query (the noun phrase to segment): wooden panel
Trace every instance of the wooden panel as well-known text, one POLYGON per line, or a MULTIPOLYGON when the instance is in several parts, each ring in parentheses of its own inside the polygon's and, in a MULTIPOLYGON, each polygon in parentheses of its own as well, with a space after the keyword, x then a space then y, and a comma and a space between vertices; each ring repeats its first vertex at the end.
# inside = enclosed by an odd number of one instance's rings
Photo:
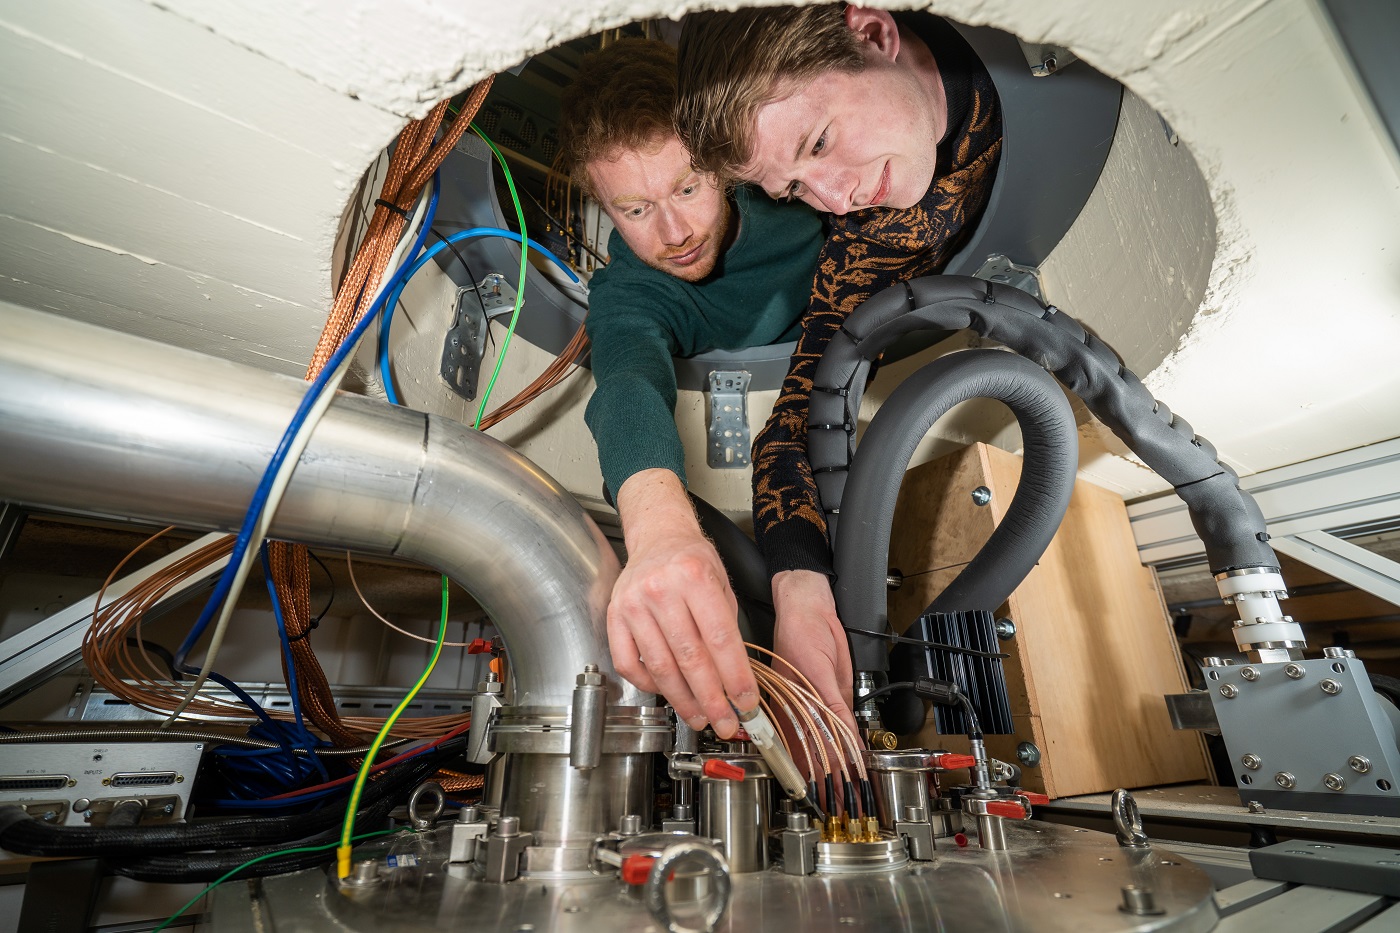
MULTIPOLYGON (((1179 654, 1154 575, 1139 564, 1124 505, 1116 495, 1080 480, 1060 530, 1044 556, 1000 611, 1016 624, 1017 636, 1003 644, 1016 736, 988 737, 988 749, 995 757, 1014 761, 1017 743, 1031 740, 1041 751, 1041 765, 1025 770, 1024 786, 1057 796, 1202 779, 1209 775, 1200 736, 1171 729, 1162 695, 1186 690, 1179 654)), ((910 577, 891 597, 891 620, 899 627, 913 620, 986 540, 990 522, 1002 519, 1019 480, 1020 458, 998 449, 977 445, 909 473, 900 502, 918 504, 896 515, 894 538, 900 542, 900 560, 918 567, 916 540, 922 535, 932 570, 910 577), (993 492, 989 507, 973 506, 970 490, 984 484, 993 492)), ((937 736, 929 725, 917 740, 919 744, 963 750, 966 740, 937 736)))

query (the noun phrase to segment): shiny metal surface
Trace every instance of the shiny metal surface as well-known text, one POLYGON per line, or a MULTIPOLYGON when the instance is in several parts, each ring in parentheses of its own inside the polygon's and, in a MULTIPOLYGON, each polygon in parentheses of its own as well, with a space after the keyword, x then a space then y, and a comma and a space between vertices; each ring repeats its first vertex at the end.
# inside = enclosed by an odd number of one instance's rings
POLYGON ((762 871, 768 867, 767 831, 771 824, 770 793, 771 776, 767 764, 760 757, 719 756, 705 755, 702 759, 718 758, 744 769, 746 776, 742 782, 704 777, 699 780, 698 835, 718 840, 732 873, 738 874, 762 871))
POLYGON ((521 829, 535 834, 534 845, 547 848, 560 845, 591 844, 595 837, 617 829, 623 815, 651 813, 653 756, 649 754, 604 754, 597 768, 582 770, 571 767, 567 753, 559 754, 509 754, 504 757, 502 815, 519 817, 521 829))
MULTIPOLYGON (((609 702, 641 706, 646 697, 614 674, 606 644, 604 611, 619 565, 609 543, 572 497, 541 470, 510 448, 459 423, 344 394, 332 404, 301 460, 270 530, 275 537, 311 544, 393 555, 434 566, 464 586, 498 624, 516 671, 517 702, 568 705, 575 675, 588 663, 611 675, 609 702)), ((234 530, 306 386, 302 381, 0 302, 0 500, 221 531, 234 530)))
MULTIPOLYGON (((940 848, 934 860, 876 874, 789 876, 778 869, 732 876, 732 902, 716 929, 728 933, 787 931, 810 933, 980 931, 1173 931, 1201 933, 1214 927, 1217 917, 1208 876, 1190 863, 1164 849, 1122 850, 1110 835, 1031 821, 1007 826, 1008 850, 989 853, 975 846, 940 848), (1119 910, 1124 886, 1150 891, 1161 916, 1134 916, 1119 910)), ((326 870, 313 870, 246 883, 225 884, 214 891, 207 916, 213 933, 253 930, 268 933, 335 929, 353 933, 404 933, 429 929, 444 933, 530 930, 534 933, 641 933, 657 925, 636 891, 626 891, 613 875, 582 883, 554 883, 525 879, 498 886, 474 880, 465 866, 450 866, 425 855, 418 867, 389 870, 381 860, 382 884, 346 895, 331 889, 326 870)), ((356 859, 389 853, 393 840, 357 849, 356 859)), ((437 850, 435 836, 421 838, 427 854, 437 850)))
POLYGON ((930 811, 928 783, 932 772, 927 763, 930 752, 922 749, 882 752, 868 752, 865 758, 873 780, 880 826, 884 829, 892 830, 896 821, 903 820, 906 808, 917 808, 925 813, 930 811))
MULTIPOLYGON (((1333 832, 1400 839, 1400 818, 1393 817, 1307 812, 1262 805, 1252 811, 1242 803, 1236 788, 1200 785, 1156 788, 1134 791, 1134 797, 1143 816, 1148 819, 1201 824, 1230 824, 1284 827, 1294 834, 1333 832)), ((1108 816, 1112 807, 1109 793, 1055 799, 1046 808, 1048 812, 1108 816)))
MULTIPOLYGON (((496 752, 517 753, 570 754, 572 746, 572 707, 506 706, 501 708, 490 732, 490 749, 496 752)), ((669 715, 665 707, 612 707, 607 710, 603 723, 601 754, 665 751, 670 748, 669 715)))

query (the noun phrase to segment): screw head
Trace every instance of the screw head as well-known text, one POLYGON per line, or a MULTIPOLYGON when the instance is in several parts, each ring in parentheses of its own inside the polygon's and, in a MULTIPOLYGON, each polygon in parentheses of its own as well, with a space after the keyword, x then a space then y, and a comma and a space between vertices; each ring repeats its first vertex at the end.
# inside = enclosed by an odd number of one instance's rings
POLYGON ((1285 666, 1284 671, 1288 678, 1298 680, 1306 676, 1306 670, 1296 663, 1290 663, 1285 666))
POLYGON ((1006 618, 999 618, 995 620, 994 627, 996 636, 1001 640, 1008 640, 1014 637, 1016 633, 1016 627, 1012 619, 1006 618))
POLYGON ((1274 778, 1275 782, 1280 788, 1287 789, 1291 789, 1295 787, 1297 782, 1295 776, 1286 771, 1282 771, 1275 774, 1274 778))
POLYGON ((497 829, 497 835, 503 838, 509 838, 519 835, 519 818, 516 816, 504 816, 499 819, 497 829))
POLYGON ((1252 770, 1256 770, 1260 768, 1263 760, 1257 755, 1251 753, 1243 755, 1241 761, 1245 768, 1252 770))
POLYGON ((1345 657, 1344 649, 1340 647, 1330 646, 1323 648, 1323 657, 1327 659, 1339 659, 1345 657))
POLYGON ((1371 766, 1369 758, 1359 755, 1353 755, 1348 760, 1348 766, 1354 771, 1361 774, 1369 773, 1371 766))
POLYGON ((992 496, 990 489, 985 486, 979 486, 973 490, 971 494, 974 504, 979 507, 984 506, 990 503, 992 496))
POLYGON ((1323 693, 1334 696, 1342 692, 1342 684, 1333 679, 1329 678, 1320 682, 1319 686, 1323 693))
POLYGON ((1324 785, 1329 789, 1335 791, 1341 791, 1345 790, 1346 782, 1342 776, 1336 773, 1328 773, 1323 777, 1324 785))
POLYGON ((1259 672, 1254 667, 1246 666, 1241 669, 1241 676, 1247 681, 1253 682, 1257 680, 1259 676, 1259 672))
POLYGON ((1224 684, 1219 689, 1219 693, 1224 697, 1228 699, 1233 699, 1238 695, 1239 690, 1234 684, 1224 684))
POLYGON ((1250 801, 1247 806, 1248 812, 1256 814, 1262 814, 1266 812, 1266 809, 1262 803, 1258 801, 1250 801))
POLYGON ((1040 750, 1035 744, 1028 742, 1022 742, 1018 744, 1016 751, 1016 757, 1021 764, 1027 767, 1033 767, 1039 764, 1041 756, 1040 750))

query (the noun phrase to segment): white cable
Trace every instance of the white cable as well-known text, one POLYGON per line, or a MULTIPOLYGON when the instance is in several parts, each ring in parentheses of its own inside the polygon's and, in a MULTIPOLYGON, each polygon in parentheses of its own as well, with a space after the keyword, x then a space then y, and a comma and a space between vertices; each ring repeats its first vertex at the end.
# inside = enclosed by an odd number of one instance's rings
MULTIPOLYGON (((234 575, 230 589, 221 608, 205 658, 198 676, 174 710, 162 724, 162 729, 173 725, 194 699, 208 678, 222 644, 235 605, 294 471, 316 427, 334 399, 358 347, 352 347, 320 392, 303 423, 291 440, 286 457, 274 477, 257 525, 234 575)), ((406 227, 386 267, 390 272, 380 286, 369 308, 383 296, 403 255, 426 211, 429 190, 425 188, 421 195, 414 217, 406 227)), ((360 339, 369 331, 367 327, 360 339)))

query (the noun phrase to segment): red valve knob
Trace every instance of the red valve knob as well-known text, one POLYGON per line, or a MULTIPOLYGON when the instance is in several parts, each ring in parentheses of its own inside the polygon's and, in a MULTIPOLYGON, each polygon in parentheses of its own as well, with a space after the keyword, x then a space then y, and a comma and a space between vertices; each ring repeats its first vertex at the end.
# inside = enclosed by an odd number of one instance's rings
POLYGON ((954 840, 957 846, 961 848, 963 847, 967 847, 969 842, 968 838, 965 833, 959 832, 954 835, 954 840))
POLYGON ((971 755, 950 753, 930 755, 929 764, 933 767, 948 770, 958 770, 972 767, 976 765, 976 757, 971 755))
POLYGON ((702 770, 703 775, 710 778, 734 781, 743 781, 747 774, 743 768, 728 762, 716 759, 712 759, 704 763, 702 770))
POLYGON ((1017 796, 1023 798, 1030 804, 1036 806, 1042 806, 1049 803, 1050 799, 1047 795, 1039 793, 1026 791, 1018 791, 1017 796))
POLYGON ((467 654, 478 654, 487 653, 492 650, 492 645, 490 639, 480 638, 474 638, 467 648, 467 654))
POLYGON ((1020 804, 1012 801, 989 801, 986 805, 986 810, 988 814, 1015 820, 1023 820, 1026 816, 1026 811, 1020 804))
POLYGON ((634 855, 624 858, 620 870, 622 880, 629 885, 640 885, 646 882, 656 859, 652 856, 640 855, 634 855))

